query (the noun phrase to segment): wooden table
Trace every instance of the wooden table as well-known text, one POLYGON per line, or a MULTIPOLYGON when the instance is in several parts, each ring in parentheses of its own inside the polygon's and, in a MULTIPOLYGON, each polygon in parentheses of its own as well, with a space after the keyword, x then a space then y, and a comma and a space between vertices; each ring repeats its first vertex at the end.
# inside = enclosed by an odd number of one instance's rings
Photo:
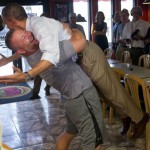
POLYGON ((108 63, 111 64, 122 63, 121 61, 112 59, 107 59, 108 63))
POLYGON ((137 76, 141 78, 150 78, 150 69, 148 69, 146 68, 133 65, 128 66, 130 65, 126 63, 117 63, 115 64, 110 64, 110 67, 114 67, 118 68, 122 70, 127 74, 132 74, 137 76))

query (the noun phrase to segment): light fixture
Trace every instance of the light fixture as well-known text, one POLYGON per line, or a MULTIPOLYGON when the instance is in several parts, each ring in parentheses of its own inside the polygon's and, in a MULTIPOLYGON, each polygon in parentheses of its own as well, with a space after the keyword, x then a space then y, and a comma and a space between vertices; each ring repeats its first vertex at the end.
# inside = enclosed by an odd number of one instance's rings
POLYGON ((146 0, 142 3, 145 4, 150 4, 150 0, 146 0))
POLYGON ((78 14, 76 17, 76 22, 87 22, 84 17, 81 16, 81 14, 78 14))

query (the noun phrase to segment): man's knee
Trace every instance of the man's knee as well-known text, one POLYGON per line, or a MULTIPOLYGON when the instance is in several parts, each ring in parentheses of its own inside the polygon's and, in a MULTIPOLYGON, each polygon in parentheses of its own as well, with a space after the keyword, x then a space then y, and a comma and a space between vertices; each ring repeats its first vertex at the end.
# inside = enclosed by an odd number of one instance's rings
POLYGON ((71 141, 76 135, 77 134, 72 134, 68 133, 65 131, 57 138, 56 143, 56 150, 67 150, 69 145, 71 141))

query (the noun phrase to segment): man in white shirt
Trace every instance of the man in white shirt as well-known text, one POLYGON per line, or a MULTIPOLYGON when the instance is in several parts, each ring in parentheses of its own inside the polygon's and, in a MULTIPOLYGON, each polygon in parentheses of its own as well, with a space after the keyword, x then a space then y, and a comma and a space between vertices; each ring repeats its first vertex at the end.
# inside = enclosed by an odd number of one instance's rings
POLYGON ((142 10, 141 7, 137 6, 136 6, 132 8, 131 13, 131 14, 133 17, 132 21, 126 24, 124 28, 122 38, 125 39, 130 39, 131 43, 131 47, 130 52, 132 60, 132 62, 134 65, 138 65, 138 62, 139 58, 143 53, 143 48, 145 47, 144 44, 144 40, 147 32, 150 25, 148 22, 141 19, 142 14, 142 10))
POLYGON ((70 21, 69 25, 71 29, 76 29, 80 30, 83 34, 85 37, 85 32, 83 26, 81 26, 81 25, 76 23, 76 18, 77 20, 76 13, 72 13, 74 12, 70 13, 69 14, 69 21, 70 21))
POLYGON ((117 42, 119 45, 117 46, 116 55, 116 59, 121 61, 121 56, 122 52, 127 51, 128 50, 128 46, 127 48, 125 40, 122 39, 122 35, 125 24, 129 22, 130 21, 129 18, 129 13, 127 9, 124 9, 120 12, 121 22, 122 20, 121 24, 119 24, 116 36, 117 42))

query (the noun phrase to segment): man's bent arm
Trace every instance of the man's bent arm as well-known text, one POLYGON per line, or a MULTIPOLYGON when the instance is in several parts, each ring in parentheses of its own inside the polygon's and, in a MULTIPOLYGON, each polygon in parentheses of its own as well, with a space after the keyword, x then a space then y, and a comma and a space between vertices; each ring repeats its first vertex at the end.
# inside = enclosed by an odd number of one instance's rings
POLYGON ((31 77, 33 77, 40 74, 41 73, 47 69, 48 69, 54 66, 52 63, 46 60, 40 60, 38 64, 28 71, 28 72, 31 77))

